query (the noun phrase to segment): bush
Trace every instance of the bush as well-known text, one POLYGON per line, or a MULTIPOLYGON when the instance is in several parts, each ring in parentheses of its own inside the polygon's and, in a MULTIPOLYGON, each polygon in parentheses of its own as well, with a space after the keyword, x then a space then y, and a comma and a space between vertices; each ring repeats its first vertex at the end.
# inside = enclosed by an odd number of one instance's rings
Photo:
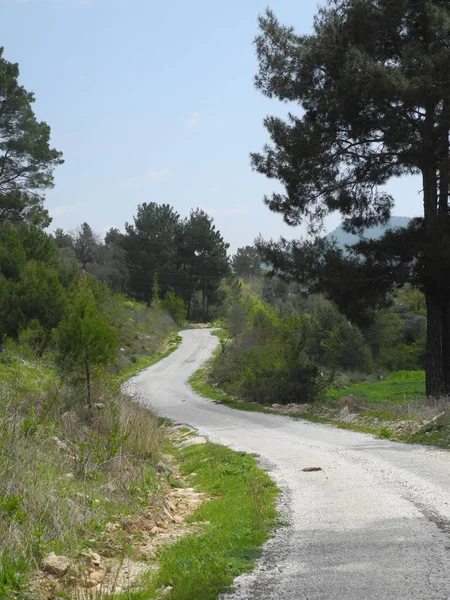
POLYGON ((183 325, 187 318, 187 311, 183 299, 177 296, 171 292, 167 292, 164 298, 163 306, 171 316, 174 320, 177 325, 183 325))
MULTIPOLYGON (((248 400, 263 403, 286 403, 307 402, 315 400, 324 391, 323 378, 318 365, 313 362, 308 354, 309 346, 316 323, 307 314, 297 314, 283 319, 277 316, 273 308, 265 303, 253 301, 247 308, 248 329, 239 334, 214 363, 211 377, 230 393, 238 395, 248 400)), ((238 321, 242 320, 241 313, 238 321)))

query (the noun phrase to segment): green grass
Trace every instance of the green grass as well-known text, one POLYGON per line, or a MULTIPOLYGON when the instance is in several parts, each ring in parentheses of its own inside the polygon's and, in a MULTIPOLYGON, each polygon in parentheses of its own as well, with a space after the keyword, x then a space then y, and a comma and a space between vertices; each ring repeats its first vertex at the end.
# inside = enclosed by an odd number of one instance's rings
POLYGON ((135 363, 129 364, 122 368, 117 376, 116 376, 119 382, 124 382, 130 378, 138 374, 138 373, 165 358, 175 351, 179 346, 182 340, 181 336, 177 334, 172 334, 168 339, 169 347, 163 352, 159 352, 148 356, 144 356, 135 363))
POLYGON ((187 520, 191 522, 205 522, 204 533, 185 537, 176 543, 163 549, 158 558, 161 566, 157 573, 148 575, 143 589, 118 596, 127 600, 148 600, 155 597, 158 589, 172 587, 171 591, 165 596, 171 600, 215 600, 222 593, 228 589, 237 575, 251 570, 264 542, 268 539, 277 521, 276 501, 278 490, 267 474, 258 467, 254 457, 243 453, 235 452, 225 447, 208 443, 175 450, 175 456, 184 475, 192 474, 192 484, 211 497, 187 520))
POLYGON ((36 360, 29 359, 21 359, 17 357, 12 357, 6 362, 0 362, 0 384, 5 390, 6 386, 9 389, 14 388, 18 394, 31 393, 35 393, 46 389, 57 380, 57 371, 51 364, 36 360))
POLYGON ((325 399, 333 404, 342 397, 352 395, 365 406, 374 406, 386 404, 401 404, 413 400, 420 399, 425 397, 425 375, 424 371, 401 371, 394 374, 390 377, 384 380, 372 383, 362 383, 339 389, 331 389, 326 392, 325 399))
MULTIPOLYGON (((365 408, 359 415, 375 417, 382 421, 408 420, 414 418, 407 414, 401 415, 401 406, 413 400, 425 400, 425 375, 423 371, 405 371, 396 373, 388 379, 373 383, 356 384, 345 388, 329 390, 326 394, 324 402, 317 401, 307 413, 300 411, 288 414, 290 418, 307 420, 314 423, 331 424, 342 429, 372 434, 383 439, 392 439, 408 443, 416 443, 435 446, 442 448, 450 448, 450 421, 444 417, 421 433, 410 435, 395 435, 381 424, 380 426, 341 422, 332 416, 325 416, 319 413, 320 407, 334 405, 340 397, 353 395, 365 408)), ((207 398, 235 409, 247 411, 273 414, 277 412, 266 406, 240 400, 227 394, 219 388, 212 386, 208 381, 209 366, 207 365, 190 377, 189 382, 194 391, 207 398)))

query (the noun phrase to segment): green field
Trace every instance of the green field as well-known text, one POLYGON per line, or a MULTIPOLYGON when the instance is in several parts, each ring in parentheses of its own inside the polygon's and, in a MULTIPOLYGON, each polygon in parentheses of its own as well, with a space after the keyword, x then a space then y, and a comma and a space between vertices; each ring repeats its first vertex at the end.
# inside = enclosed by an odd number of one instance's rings
POLYGON ((333 404, 341 398, 345 396, 353 396, 365 406, 377 406, 389 404, 400 404, 411 401, 425 398, 425 371, 400 371, 379 382, 355 384, 344 388, 328 390, 325 395, 325 400, 333 404))

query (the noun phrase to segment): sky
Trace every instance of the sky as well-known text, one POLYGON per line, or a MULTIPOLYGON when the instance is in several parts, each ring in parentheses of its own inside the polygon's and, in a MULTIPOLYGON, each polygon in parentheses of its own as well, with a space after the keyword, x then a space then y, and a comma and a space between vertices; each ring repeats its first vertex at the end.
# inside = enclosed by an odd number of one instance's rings
MULTIPOLYGON (((111 227, 124 228, 124 222, 132 222, 138 204, 145 202, 169 203, 185 218, 192 208, 200 207, 211 215, 226 241, 230 243, 230 251, 251 243, 260 232, 265 238, 299 238, 306 229, 287 227, 279 214, 271 213, 262 200, 276 188, 278 183, 252 171, 248 153, 261 150, 269 138, 262 124, 266 114, 287 115, 287 105, 263 97, 253 84, 257 63, 253 41, 258 29, 257 19, 268 3, 282 23, 294 26, 298 33, 310 33, 317 8, 317 0, 189 0, 0 0, 0 40, 6 60, 20 63, 20 83, 37 97, 34 107, 37 119, 46 121, 52 128, 52 146, 64 152, 65 164, 55 171, 55 188, 47 194, 47 206, 53 219, 50 231, 58 227, 71 231, 86 220, 101 235, 111 227)), ((395 215, 414 216, 421 213, 420 182, 415 178, 396 180, 388 187, 396 199, 395 215)), ((326 231, 334 229, 341 219, 334 214, 326 220, 326 231)))

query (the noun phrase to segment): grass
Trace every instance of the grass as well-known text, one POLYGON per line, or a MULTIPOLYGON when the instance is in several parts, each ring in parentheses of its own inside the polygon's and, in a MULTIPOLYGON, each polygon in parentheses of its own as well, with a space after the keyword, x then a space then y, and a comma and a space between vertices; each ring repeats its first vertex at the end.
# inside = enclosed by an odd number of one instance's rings
POLYGON ((56 381, 57 377, 56 369, 50 364, 43 361, 35 361, 37 360, 11 355, 0 355, 3 361, 0 361, 0 391, 14 387, 18 393, 34 393, 47 388, 56 381))
MULTIPOLYGON (((52 551, 73 556, 89 545, 107 523, 120 515, 135 514, 148 490, 159 494, 156 470, 164 438, 159 420, 150 412, 120 394, 120 382, 175 351, 181 341, 181 336, 172 333, 163 350, 131 364, 124 364, 116 377, 106 373, 94 386, 94 401, 105 407, 90 417, 84 406, 84 391, 72 382, 61 381, 49 355, 39 359, 33 356, 28 347, 12 343, 0 355, 0 598, 25 598, 28 576, 37 566, 42 557, 52 551)), ((162 347, 163 332, 152 341, 153 347, 162 347)))
POLYGON ((399 371, 384 380, 372 383, 362 383, 349 386, 345 388, 328 390, 325 396, 325 400, 331 403, 336 403, 342 396, 353 396, 365 406, 375 406, 390 404, 401 404, 414 400, 425 398, 425 375, 424 371, 399 371))
POLYGON ((175 333, 176 334, 171 334, 167 341, 168 347, 161 351, 148 356, 141 357, 137 362, 125 365, 121 368, 117 377, 118 381, 123 383, 128 379, 138 374, 138 373, 165 358, 175 351, 179 346, 182 340, 181 336, 175 333))
POLYGON ((166 590, 164 597, 173 600, 216 600, 219 594, 228 590, 236 576, 251 570, 264 542, 268 539, 277 521, 276 500, 279 492, 266 472, 261 470, 253 456, 231 450, 225 447, 207 443, 173 451, 184 475, 192 474, 192 485, 209 496, 210 500, 206 501, 188 520, 195 523, 202 522, 206 525, 204 533, 183 538, 173 545, 163 549, 158 558, 160 565, 157 574, 148 574, 143 589, 118 596, 124 600, 146 600, 157 597, 161 590, 166 590))
POLYGON ((28 576, 36 567, 43 556, 51 552, 75 555, 92 542, 109 521, 121 514, 134 514, 139 508, 141 498, 156 485, 155 465, 163 442, 163 438, 157 419, 148 411, 114 391, 103 388, 96 398, 104 403, 104 408, 90 418, 75 390, 57 382, 40 393, 20 392, 3 387, 0 402, 0 598, 26 598, 25 591, 28 576))

